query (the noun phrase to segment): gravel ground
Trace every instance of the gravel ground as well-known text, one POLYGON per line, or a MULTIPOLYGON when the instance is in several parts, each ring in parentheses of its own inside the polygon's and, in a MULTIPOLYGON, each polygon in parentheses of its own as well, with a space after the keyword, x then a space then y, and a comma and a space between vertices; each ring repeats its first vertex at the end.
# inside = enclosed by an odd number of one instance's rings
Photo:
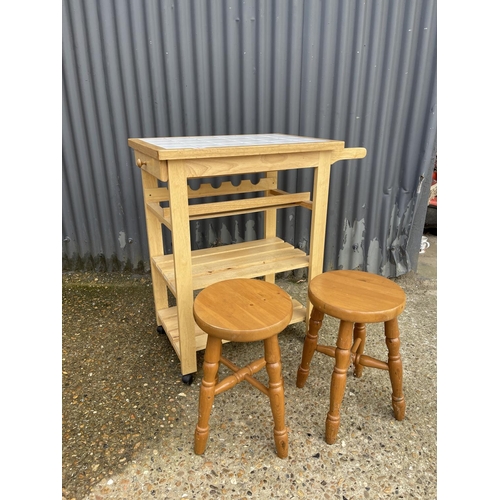
MULTIPOLYGON (((193 448, 203 351, 198 353, 198 373, 191 386, 181 382, 179 361, 166 336, 157 333, 150 275, 77 273, 65 273, 62 277, 62 410, 62 498, 69 500, 134 499, 284 498, 331 499, 437 499, 437 384, 436 361, 437 339, 437 280, 431 272, 430 277, 412 273, 395 279, 407 293, 407 306, 400 317, 401 351, 404 367, 403 385, 407 406, 405 419, 399 423, 393 418, 389 377, 386 371, 365 368, 361 380, 349 374, 341 412, 341 423, 337 443, 327 446, 323 437, 332 365, 330 358, 316 353, 305 388, 299 389, 294 385, 305 333, 304 324, 290 325, 280 336, 285 387, 286 422, 289 429, 289 457, 281 460, 275 455, 270 408, 266 397, 245 382, 216 397, 210 420, 211 430, 205 455, 195 456, 193 448)), ((259 342, 247 345, 225 344, 224 354, 240 367, 261 355, 263 346, 259 342)), ((365 353, 385 359, 386 351, 382 325, 369 325, 365 353)), ((306 300, 307 283, 279 279, 277 283, 300 301, 306 300)), ((334 343, 338 322, 326 316, 320 335, 324 343, 334 343)))

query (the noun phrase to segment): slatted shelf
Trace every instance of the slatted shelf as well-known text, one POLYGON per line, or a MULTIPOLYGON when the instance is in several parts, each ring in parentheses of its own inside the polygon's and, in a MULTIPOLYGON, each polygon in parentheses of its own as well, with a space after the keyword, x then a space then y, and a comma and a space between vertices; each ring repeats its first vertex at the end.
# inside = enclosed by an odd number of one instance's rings
MULTIPOLYGON (((213 283, 237 276, 241 278, 253 278, 286 271, 307 267, 309 263, 309 258, 302 250, 297 249, 279 238, 275 237, 266 239, 192 251, 192 262, 193 290, 198 290, 204 288, 213 283)), ((163 276, 172 292, 176 297, 175 277, 173 255, 163 255, 152 258, 154 263, 163 276)))

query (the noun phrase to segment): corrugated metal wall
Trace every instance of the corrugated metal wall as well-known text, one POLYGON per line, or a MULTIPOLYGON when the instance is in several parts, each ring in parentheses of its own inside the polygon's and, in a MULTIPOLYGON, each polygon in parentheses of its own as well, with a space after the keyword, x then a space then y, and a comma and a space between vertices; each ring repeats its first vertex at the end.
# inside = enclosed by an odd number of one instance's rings
MULTIPOLYGON (((301 0, 64 0, 63 11, 63 269, 132 270, 149 269, 140 174, 126 141, 130 137, 271 133, 285 133, 343 140, 347 147, 366 147, 366 159, 335 163, 332 171, 325 250, 325 268, 361 269, 392 277, 416 269, 436 147, 436 1, 408 0, 301 0)), ((194 222, 192 228, 192 248, 261 237, 261 214, 194 222)), ((309 215, 304 209, 281 209, 278 230, 285 240, 299 247, 308 249, 309 215)), ((312 172, 308 169, 281 173, 280 187, 289 191, 312 189, 312 172)))

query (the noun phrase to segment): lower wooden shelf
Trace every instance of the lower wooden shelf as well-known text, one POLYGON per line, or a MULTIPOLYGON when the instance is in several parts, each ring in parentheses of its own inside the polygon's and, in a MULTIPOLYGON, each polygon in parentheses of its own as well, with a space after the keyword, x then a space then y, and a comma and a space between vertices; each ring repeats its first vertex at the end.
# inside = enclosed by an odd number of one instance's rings
MULTIPOLYGON (((301 250, 296 248, 276 237, 191 251, 192 261, 192 272, 193 290, 199 290, 205 288, 209 285, 226 279, 237 278, 254 278, 276 273, 308 267, 310 258, 301 250)), ((175 276, 173 254, 152 257, 153 262, 162 275, 172 293, 176 296, 175 276)))
MULTIPOLYGON (((159 310, 158 315, 161 323, 174 349, 179 357, 180 359, 179 336, 177 313, 177 307, 173 306, 165 309, 159 310)), ((305 320, 306 312, 306 308, 298 301, 292 298, 293 307, 294 307, 292 318, 289 324, 299 323, 305 320)), ((195 323, 195 337, 196 351, 203 350, 206 348, 207 336, 195 323)), ((222 341, 225 343, 229 341, 222 341)))

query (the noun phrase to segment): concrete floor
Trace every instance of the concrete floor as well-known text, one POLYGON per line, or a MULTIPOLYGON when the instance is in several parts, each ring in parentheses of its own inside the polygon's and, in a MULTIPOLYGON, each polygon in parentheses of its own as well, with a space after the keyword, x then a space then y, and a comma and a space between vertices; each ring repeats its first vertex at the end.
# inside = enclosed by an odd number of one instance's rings
MULTIPOLYGON (((387 372, 366 368, 360 380, 349 374, 341 412, 341 423, 337 443, 328 446, 324 440, 324 423, 329 403, 329 385, 333 361, 317 353, 313 359, 310 375, 304 389, 294 386, 305 334, 303 323, 289 326, 280 336, 286 404, 286 421, 289 431, 289 457, 279 460, 273 447, 272 418, 267 398, 245 382, 216 397, 210 420, 210 437, 204 456, 194 455, 193 447, 203 352, 198 353, 198 374, 192 386, 181 383, 179 361, 166 336, 157 334, 150 276, 73 273, 63 274, 63 354, 62 493, 65 500, 138 499, 206 499, 288 498, 327 499, 437 499, 437 385, 436 362, 437 338, 437 235, 427 234, 431 245, 419 258, 418 271, 395 279, 407 293, 407 305, 400 318, 406 416, 398 423, 392 415, 390 382, 387 372)), ((261 342, 247 345, 225 344, 224 355, 240 366, 262 355, 261 342)), ((382 325, 369 325, 366 353, 384 359, 386 352, 382 325)), ((278 283, 296 298, 304 302, 308 284, 281 279, 278 283)), ((320 334, 324 343, 334 343, 338 322, 326 317, 320 334)))

